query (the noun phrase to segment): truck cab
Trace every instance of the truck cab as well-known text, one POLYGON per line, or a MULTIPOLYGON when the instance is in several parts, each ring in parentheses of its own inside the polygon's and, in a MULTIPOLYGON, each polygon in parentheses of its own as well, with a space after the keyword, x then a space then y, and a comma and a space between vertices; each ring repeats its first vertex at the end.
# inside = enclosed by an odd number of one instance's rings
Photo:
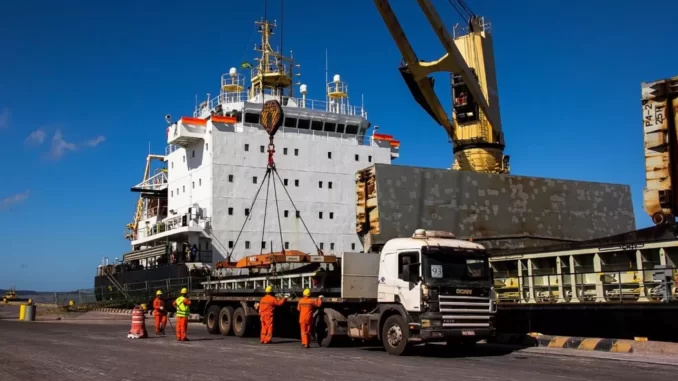
POLYGON ((381 249, 378 281, 377 310, 367 316, 349 318, 349 336, 355 338, 380 338, 389 354, 402 355, 414 342, 445 342, 451 344, 474 343, 494 335, 494 319, 496 308, 492 275, 487 252, 483 246, 472 242, 456 239, 452 233, 419 229, 409 238, 397 238, 388 241, 381 249))

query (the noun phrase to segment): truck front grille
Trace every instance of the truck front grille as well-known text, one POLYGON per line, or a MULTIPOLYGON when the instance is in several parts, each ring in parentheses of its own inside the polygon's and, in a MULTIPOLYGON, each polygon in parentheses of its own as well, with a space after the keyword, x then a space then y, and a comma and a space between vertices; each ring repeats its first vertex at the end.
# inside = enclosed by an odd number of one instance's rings
POLYGON ((492 305, 490 297, 460 296, 451 296, 439 295, 439 301, 440 311, 443 316, 443 327, 450 328, 483 328, 490 327, 490 318, 492 314, 492 305))

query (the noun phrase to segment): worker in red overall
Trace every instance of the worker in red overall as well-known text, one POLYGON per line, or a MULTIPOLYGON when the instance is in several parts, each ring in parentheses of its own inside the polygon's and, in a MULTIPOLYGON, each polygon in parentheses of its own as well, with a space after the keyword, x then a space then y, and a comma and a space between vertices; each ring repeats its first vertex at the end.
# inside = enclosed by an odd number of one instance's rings
POLYGON ((309 339, 311 331, 313 315, 314 309, 319 308, 322 304, 322 295, 318 298, 310 298, 310 289, 304 289, 303 294, 303 298, 299 300, 297 308, 300 314, 299 321, 301 332, 301 340, 303 348, 309 348, 309 339))
POLYGON ((156 293, 156 297, 153 302, 153 313, 155 321, 155 331, 156 335, 165 335, 165 329, 167 322, 167 314, 164 308, 165 303, 162 298, 162 291, 158 290, 156 293))
POLYGON ((266 344, 270 343, 272 339, 274 310, 277 307, 282 305, 286 302, 286 298, 278 299, 272 295, 272 286, 267 286, 265 290, 266 294, 259 302, 259 314, 261 322, 261 329, 260 340, 261 344, 266 344))

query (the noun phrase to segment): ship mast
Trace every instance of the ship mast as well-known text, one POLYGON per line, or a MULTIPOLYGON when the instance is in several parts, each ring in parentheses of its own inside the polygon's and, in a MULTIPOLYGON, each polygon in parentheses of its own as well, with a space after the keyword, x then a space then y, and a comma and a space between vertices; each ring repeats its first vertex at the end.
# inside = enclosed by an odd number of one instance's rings
MULTIPOLYGON (((273 50, 270 44, 271 37, 274 33, 274 30, 277 26, 274 20, 273 24, 267 20, 263 19, 254 23, 258 25, 258 30, 262 37, 260 45, 256 46, 254 50, 260 53, 260 57, 254 59, 259 63, 252 69, 251 78, 251 87, 249 97, 251 99, 256 97, 260 94, 267 94, 275 99, 279 99, 282 104, 282 97, 285 96, 284 90, 289 89, 287 96, 292 96, 293 88, 292 89, 294 75, 293 68, 299 65, 294 65, 293 58, 285 56, 273 50)), ((261 96, 261 103, 265 102, 264 96, 261 96)))

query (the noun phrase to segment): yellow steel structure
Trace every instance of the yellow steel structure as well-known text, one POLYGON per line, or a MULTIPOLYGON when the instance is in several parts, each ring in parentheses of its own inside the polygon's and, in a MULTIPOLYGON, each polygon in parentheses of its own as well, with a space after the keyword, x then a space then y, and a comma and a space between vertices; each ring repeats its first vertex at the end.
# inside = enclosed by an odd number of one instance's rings
POLYGON ((251 76, 251 82, 252 86, 248 95, 251 98, 259 94, 264 94, 268 89, 271 95, 282 96, 282 90, 288 88, 292 97, 293 90, 292 86, 294 77, 293 68, 299 65, 294 65, 293 57, 287 57, 273 50, 270 44, 270 38, 274 33, 275 23, 271 23, 265 19, 256 23, 260 32, 262 37, 261 44, 254 49, 261 53, 261 57, 256 59, 259 63, 252 69, 251 76))
MULTIPOLYGON (((131 241, 135 239, 139 221, 143 212, 143 195, 140 195, 135 213, 133 222, 126 225, 127 231, 125 238, 131 241)), ((166 161, 166 157, 161 155, 157 155, 149 154, 146 160, 146 164, 143 178, 143 182, 147 181, 150 177, 151 163, 154 160, 166 161)))
POLYGON ((417 101, 447 132, 453 143, 454 161, 451 169, 493 173, 509 173, 509 157, 504 154, 505 143, 501 125, 497 89, 497 84, 491 35, 486 28, 482 18, 473 15, 469 21, 469 30, 466 35, 451 37, 438 13, 429 0, 416 0, 446 51, 442 57, 433 61, 419 61, 391 7, 388 0, 374 0, 376 6, 403 56, 404 64, 400 70, 410 90, 417 101), (429 75, 438 72, 449 72, 452 87, 453 107, 453 118, 449 117, 433 89, 433 80, 429 75))

